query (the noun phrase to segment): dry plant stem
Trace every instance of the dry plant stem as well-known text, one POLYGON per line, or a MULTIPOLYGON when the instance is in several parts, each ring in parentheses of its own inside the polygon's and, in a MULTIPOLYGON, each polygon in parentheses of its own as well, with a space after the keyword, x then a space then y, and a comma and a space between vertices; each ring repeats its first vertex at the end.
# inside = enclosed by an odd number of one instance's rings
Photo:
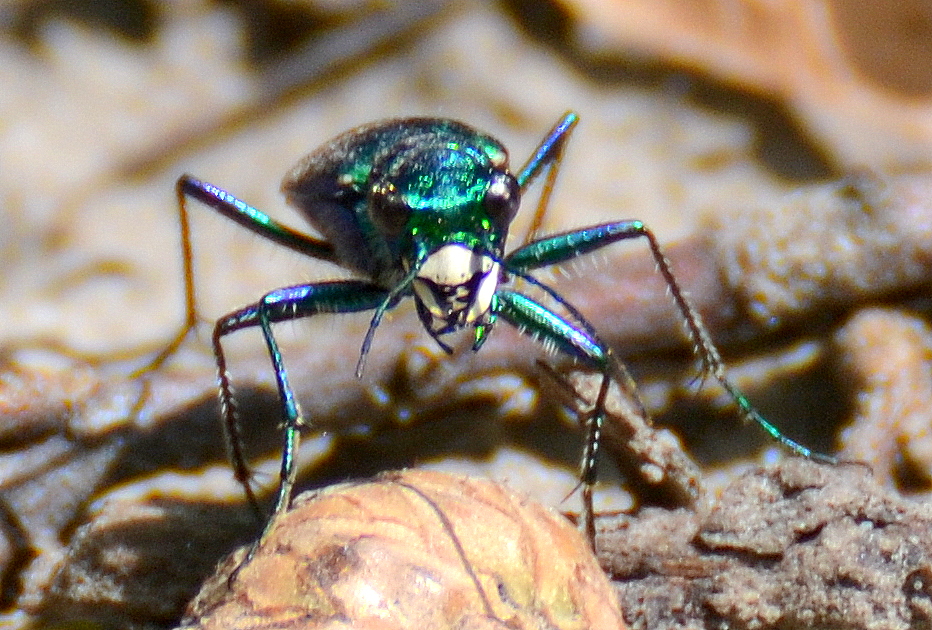
POLYGON ((739 288, 737 293, 746 315, 763 327, 775 327, 787 322, 818 314, 821 309, 838 311, 862 301, 884 297, 896 292, 918 291, 928 287, 932 276, 932 179, 927 175, 864 177, 803 190, 789 197, 779 212, 751 212, 741 218, 722 218, 717 231, 728 285, 739 288))
POLYGON ((835 335, 837 353, 855 392, 851 399, 856 401, 852 425, 842 433, 840 454, 842 458, 869 463, 881 483, 904 490, 929 490, 932 479, 932 428, 929 417, 932 401, 932 332, 927 322, 903 311, 879 308, 866 308, 856 313, 835 335))

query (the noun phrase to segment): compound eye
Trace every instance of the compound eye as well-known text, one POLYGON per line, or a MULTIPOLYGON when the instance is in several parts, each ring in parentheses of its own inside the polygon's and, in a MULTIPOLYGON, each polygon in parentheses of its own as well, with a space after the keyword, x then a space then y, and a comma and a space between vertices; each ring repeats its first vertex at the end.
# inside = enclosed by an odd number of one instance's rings
POLYGON ((402 233, 412 213, 410 208, 401 195, 397 193, 394 186, 390 184, 383 184, 372 187, 370 201, 370 212, 373 223, 380 228, 383 234, 389 237, 397 237, 402 233))
POLYGON ((493 176, 485 194, 484 203, 488 215, 501 230, 507 228, 517 213, 520 203, 520 189, 514 177, 506 172, 497 172, 493 176))

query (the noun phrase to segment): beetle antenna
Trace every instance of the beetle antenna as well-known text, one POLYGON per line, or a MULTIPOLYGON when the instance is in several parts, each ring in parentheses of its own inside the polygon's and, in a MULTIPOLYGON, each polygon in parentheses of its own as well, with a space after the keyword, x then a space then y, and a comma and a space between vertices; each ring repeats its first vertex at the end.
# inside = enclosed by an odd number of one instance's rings
POLYGON ((408 273, 388 294, 375 311, 372 318, 366 335, 362 345, 358 362, 356 368, 356 378, 361 378, 366 363, 366 359, 370 349, 376 329, 379 325, 385 312, 396 304, 400 298, 409 288, 420 269, 420 265, 415 265, 408 273))

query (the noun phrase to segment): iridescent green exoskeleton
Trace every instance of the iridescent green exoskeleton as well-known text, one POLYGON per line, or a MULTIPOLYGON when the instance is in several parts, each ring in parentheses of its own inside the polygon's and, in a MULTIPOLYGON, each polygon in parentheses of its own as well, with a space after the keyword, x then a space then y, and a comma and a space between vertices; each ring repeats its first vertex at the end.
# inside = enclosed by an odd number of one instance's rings
MULTIPOLYGON (((472 328, 474 351, 479 349, 499 319, 604 376, 593 410, 586 416, 585 443, 581 467, 585 529, 593 541, 592 489, 609 380, 627 375, 582 315, 550 287, 530 275, 533 270, 566 261, 621 240, 644 237, 668 286, 705 368, 732 396, 744 414, 797 454, 818 456, 780 433, 751 407, 744 396, 726 379, 721 359, 676 281, 655 237, 640 221, 630 220, 593 226, 537 239, 509 253, 504 253, 509 227, 519 208, 522 193, 537 176, 547 170, 543 209, 567 139, 578 118, 569 112, 549 132, 520 172, 509 171, 507 151, 497 140, 457 121, 432 118, 398 119, 364 125, 343 134, 311 153, 285 177, 282 188, 289 202, 299 209, 324 239, 308 236, 281 224, 219 188, 186 175, 177 184, 182 227, 189 328, 196 322, 186 198, 199 200, 253 232, 303 254, 343 266, 358 274, 359 279, 322 282, 281 288, 218 320, 213 332, 213 346, 217 362, 221 410, 235 472, 253 506, 257 505, 240 443, 234 401, 221 340, 236 329, 260 327, 274 366, 284 419, 284 438, 280 484, 272 518, 288 507, 295 478, 294 460, 301 425, 313 425, 301 417, 273 331, 273 323, 325 313, 374 312, 356 370, 358 377, 383 313, 412 296, 423 328, 448 352, 445 335, 472 328), (547 295, 552 308, 506 286, 514 278, 524 279, 547 295)), ((172 352, 181 337, 158 360, 172 352)))

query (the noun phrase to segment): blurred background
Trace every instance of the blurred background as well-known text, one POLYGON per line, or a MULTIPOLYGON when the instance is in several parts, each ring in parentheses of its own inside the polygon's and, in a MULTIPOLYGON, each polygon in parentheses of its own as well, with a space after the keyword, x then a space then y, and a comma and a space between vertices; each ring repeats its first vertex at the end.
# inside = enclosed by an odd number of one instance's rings
MULTIPOLYGON (((226 463, 216 410, 209 325, 201 326, 169 364, 146 380, 129 376, 171 338, 183 321, 183 282, 174 182, 184 172, 214 183, 299 230, 305 223, 277 192, 282 176, 306 153, 342 131, 376 119, 416 115, 459 118, 503 141, 517 170, 565 110, 580 113, 544 223, 547 233, 612 220, 640 218, 666 246, 678 277, 702 313, 737 383, 771 421, 808 447, 870 462, 891 487, 922 495, 932 484, 929 264, 932 259, 932 206, 928 201, 932 126, 932 7, 925 1, 733 0, 424 1, 286 1, 2 0, 0 9, 0 476, 4 540, 0 548, 0 602, 9 622, 124 614, 127 600, 115 589, 79 599, 76 553, 107 502, 170 500, 202 510, 172 532, 225 532, 189 573, 200 575, 254 527, 226 463)), ((363 380, 352 376, 369 316, 329 316, 279 327, 287 361, 305 412, 325 434, 308 433, 302 488, 415 463, 492 475, 569 511, 582 438, 535 360, 567 366, 501 325, 480 353, 441 354, 406 304, 378 330, 363 380)), ((780 456, 759 428, 743 425, 726 395, 696 381, 700 371, 645 244, 632 241, 545 274, 626 358, 659 425, 672 427, 702 465, 728 471, 780 456)), ((346 277, 346 271, 281 250, 192 203, 191 212, 199 315, 209 322, 287 284, 346 277)), ((244 433, 266 484, 273 484, 278 463, 277 404, 262 336, 245 331, 229 338, 231 373, 241 398, 244 433)), ((134 613, 137 624, 170 625, 193 587, 190 579, 171 596, 140 595, 134 613)), ((641 502, 608 481, 600 509, 628 509, 641 502)), ((524 240, 538 193, 533 187, 512 230, 512 247, 524 240)))

